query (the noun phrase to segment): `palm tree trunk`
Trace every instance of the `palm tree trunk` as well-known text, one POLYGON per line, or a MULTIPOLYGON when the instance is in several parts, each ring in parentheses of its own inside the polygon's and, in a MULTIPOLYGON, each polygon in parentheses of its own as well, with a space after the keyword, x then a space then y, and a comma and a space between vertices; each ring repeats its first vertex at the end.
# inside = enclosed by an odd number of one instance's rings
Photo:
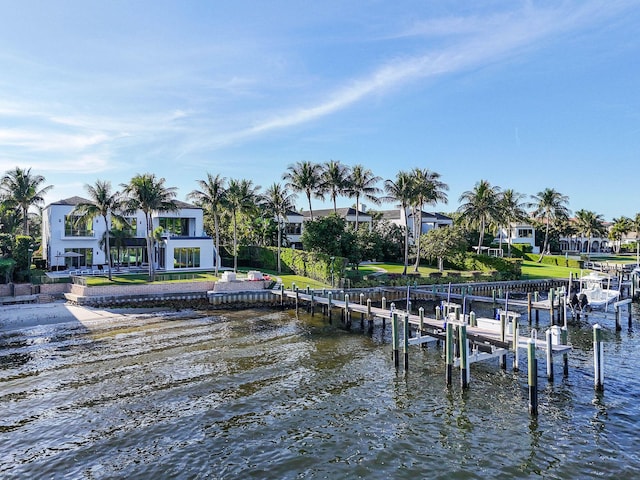
POLYGON ((408 260, 408 256, 409 248, 408 244, 409 236, 408 225, 405 229, 405 242, 404 248, 405 246, 404 253, 404 266, 402 275, 404 276, 407 274, 408 260))
POLYGON ((311 203, 311 194, 309 191, 307 194, 307 197, 309 205, 310 217, 313 222, 313 213, 311 203))
POLYGON ((234 272, 238 273, 237 272, 237 235, 236 216, 234 211, 233 214, 233 230, 234 240, 233 244, 234 256, 234 272))
POLYGON ((215 276, 218 276, 220 259, 221 259, 220 251, 219 246, 220 248, 219 241, 219 233, 218 216, 216 212, 213 216, 214 216, 214 220, 215 240, 216 244, 215 246, 216 250, 215 269, 215 276))
POLYGON ((147 251, 149 267, 149 277, 151 282, 155 281, 154 255, 153 249, 152 224, 151 214, 150 212, 146 214, 147 232, 147 251))
POLYGON ((278 273, 281 273, 281 254, 282 232, 282 226, 280 220, 280 216, 278 219, 278 238, 277 259, 277 269, 278 273))
POLYGON ((414 268, 414 272, 418 272, 419 270, 420 257, 421 243, 422 218, 422 208, 420 208, 418 215, 418 227, 416 231, 417 232, 416 245, 417 250, 416 255, 416 262, 414 268))
POLYGON ((543 244, 543 248, 540 255, 538 260, 537 263, 541 263, 546 251, 548 247, 549 224, 550 221, 548 217, 547 218, 546 227, 545 231, 545 235, 543 244))
POLYGON ((105 243, 106 247, 106 255, 108 271, 108 277, 109 281, 112 281, 112 266, 110 252, 110 235, 108 219, 106 215, 103 217, 105 222, 106 232, 106 239, 105 243))
POLYGON ((24 235, 29 235, 29 231, 28 214, 28 205, 24 205, 22 206, 23 210, 23 214, 24 226, 23 232, 24 230, 24 235))
POLYGON ((485 224, 484 220, 482 220, 481 223, 481 228, 479 234, 478 254, 480 254, 484 236, 485 224))

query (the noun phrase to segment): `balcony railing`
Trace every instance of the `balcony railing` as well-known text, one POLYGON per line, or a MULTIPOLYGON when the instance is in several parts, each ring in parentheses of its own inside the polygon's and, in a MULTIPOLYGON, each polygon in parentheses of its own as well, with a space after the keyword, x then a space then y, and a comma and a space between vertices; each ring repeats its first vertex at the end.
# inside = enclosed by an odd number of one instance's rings
POLYGON ((63 238, 87 237, 91 238, 95 237, 95 232, 92 230, 78 230, 76 229, 72 230, 66 229, 63 234, 63 238))

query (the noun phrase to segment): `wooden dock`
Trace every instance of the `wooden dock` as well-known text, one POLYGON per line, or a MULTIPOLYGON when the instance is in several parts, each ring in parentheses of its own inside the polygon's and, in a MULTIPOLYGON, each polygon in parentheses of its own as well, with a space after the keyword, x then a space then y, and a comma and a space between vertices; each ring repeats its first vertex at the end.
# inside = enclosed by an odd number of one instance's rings
MULTIPOLYGON (((416 333, 415 337, 407 339, 409 344, 423 343, 417 339, 431 340, 444 340, 446 335, 446 321, 460 322, 458 313, 458 318, 454 318, 449 314, 442 318, 435 318, 427 316, 423 312, 417 315, 395 308, 394 304, 387 308, 373 307, 370 300, 365 303, 351 302, 347 294, 343 300, 333 298, 332 293, 325 296, 319 295, 315 292, 306 293, 299 291, 287 290, 275 291, 274 293, 283 295, 287 298, 295 301, 298 308, 303 302, 307 303, 309 311, 314 314, 316 309, 320 308, 326 316, 332 317, 334 309, 339 311, 341 320, 350 328, 353 316, 359 313, 363 327, 365 319, 372 325, 373 319, 380 319, 384 322, 393 320, 394 313, 401 319, 407 319, 408 324, 416 333)), ((496 349, 513 349, 515 330, 510 337, 495 329, 491 329, 468 325, 467 330, 467 335, 473 345, 486 352, 496 349)), ((552 355, 562 355, 571 350, 570 345, 552 345, 552 355)), ((528 343, 528 337, 521 337, 517 339, 517 348, 526 348, 528 343)), ((536 347, 542 350, 547 350, 547 343, 539 338, 536 342, 536 347)), ((488 324, 497 320, 489 319, 476 319, 476 322, 488 324)), ((544 307, 545 303, 539 302, 540 308, 544 307)), ((465 314, 465 323, 470 319, 465 314)), ((518 303, 526 307, 526 302, 518 303)), ((511 319, 516 314, 509 313, 511 319)), ((474 297, 480 301, 482 297, 474 297)), ((510 300, 511 305, 516 304, 510 300)))

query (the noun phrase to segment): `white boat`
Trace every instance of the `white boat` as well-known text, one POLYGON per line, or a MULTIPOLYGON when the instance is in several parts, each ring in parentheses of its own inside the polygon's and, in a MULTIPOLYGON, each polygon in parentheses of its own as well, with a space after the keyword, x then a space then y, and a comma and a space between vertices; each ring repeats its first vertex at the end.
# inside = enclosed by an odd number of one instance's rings
POLYGON ((588 305, 591 309, 602 307, 614 302, 620 297, 621 291, 611 287, 613 279, 610 275, 597 272, 592 272, 587 275, 580 277, 579 282, 580 287, 578 293, 572 297, 571 302, 572 307, 577 307, 582 310, 588 305))

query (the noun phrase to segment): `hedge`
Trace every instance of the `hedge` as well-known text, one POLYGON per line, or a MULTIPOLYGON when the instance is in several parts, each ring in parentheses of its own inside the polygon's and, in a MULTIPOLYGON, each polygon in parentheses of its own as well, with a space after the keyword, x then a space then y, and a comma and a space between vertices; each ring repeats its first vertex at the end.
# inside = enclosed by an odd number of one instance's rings
MULTIPOLYGON (((559 266, 574 268, 578 268, 580 269, 584 268, 584 261, 567 258, 563 256, 558 256, 548 255, 543 257, 541 263, 543 264, 559 266)), ((535 262, 539 262, 540 255, 536 254, 525 254, 524 257, 527 260, 535 262)))
MULTIPOLYGON (((283 273, 294 273, 298 275, 308 277, 321 282, 327 283, 331 282, 331 273, 332 263, 334 279, 342 278, 349 261, 343 257, 335 257, 333 263, 329 255, 290 248, 281 248, 281 265, 283 273)), ((277 271, 277 247, 270 247, 246 246, 240 248, 237 262, 241 265, 277 271)))

